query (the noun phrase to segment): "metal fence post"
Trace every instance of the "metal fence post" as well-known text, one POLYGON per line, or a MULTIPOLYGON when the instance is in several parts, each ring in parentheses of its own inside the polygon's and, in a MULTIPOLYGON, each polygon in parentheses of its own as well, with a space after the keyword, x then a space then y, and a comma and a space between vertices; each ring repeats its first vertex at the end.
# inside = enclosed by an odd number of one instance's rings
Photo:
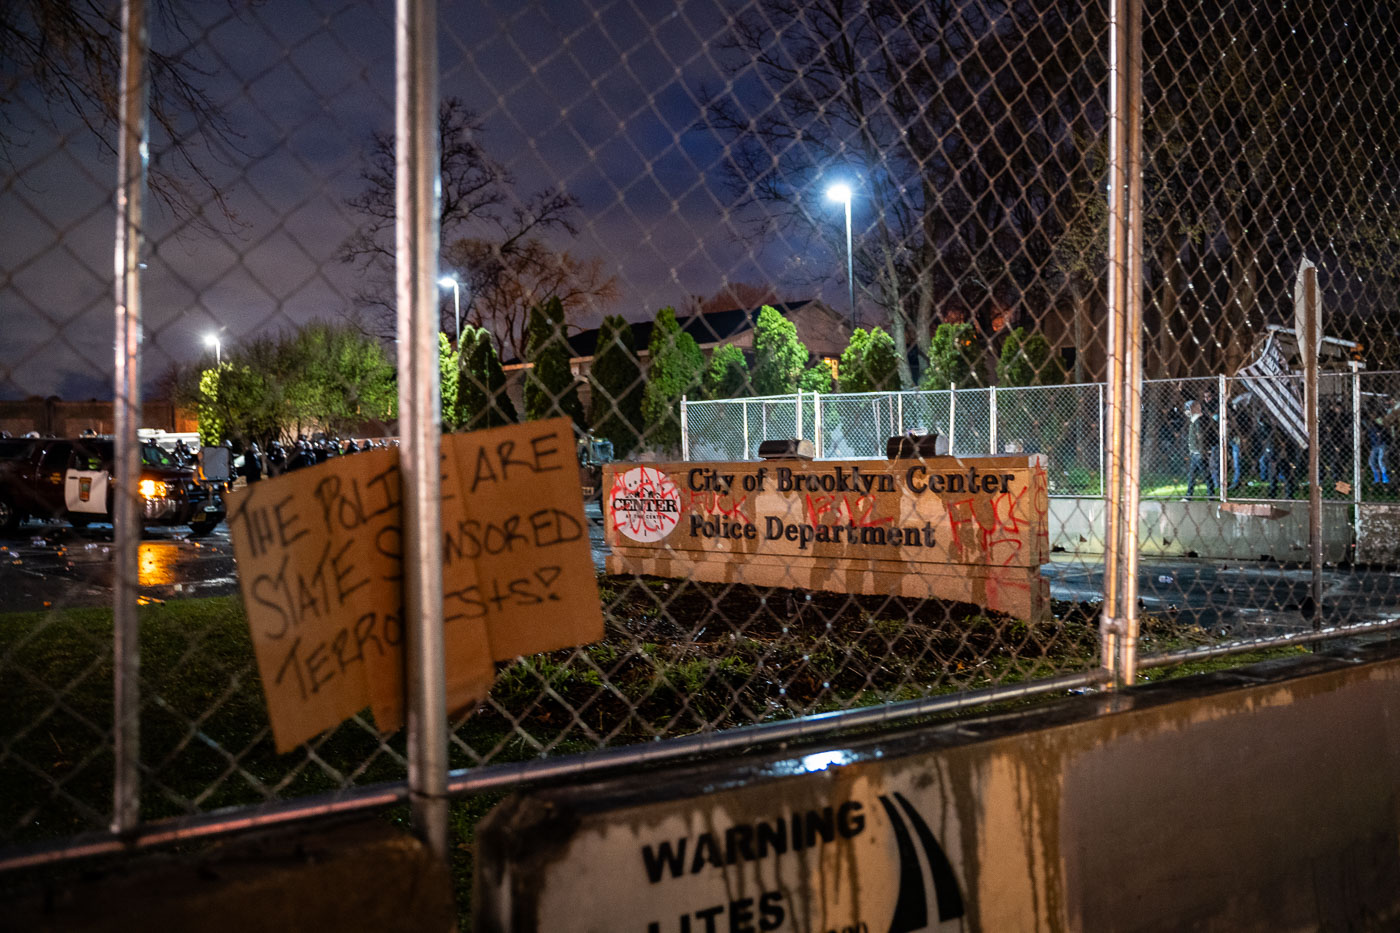
POLYGON ((138 580, 141 527, 138 508, 140 453, 137 434, 141 421, 141 354, 142 320, 140 261, 144 240, 143 194, 146 182, 149 72, 148 49, 148 16, 145 0, 124 0, 122 7, 122 44, 120 72, 115 282, 115 324, 114 417, 115 447, 113 641, 114 665, 114 806, 111 829, 120 834, 135 828, 140 819, 140 730, 138 580))
POLYGON ((954 449, 955 427, 955 411, 956 391, 955 384, 950 381, 949 392, 949 407, 948 430, 949 437, 948 444, 948 455, 955 455, 954 449))
POLYGON ((399 374, 400 460, 403 488, 403 593, 406 628, 406 662, 408 787, 415 829, 435 856, 447 858, 447 730, 443 620, 441 492, 441 425, 437 327, 438 315, 439 190, 437 8, 435 0, 396 0, 396 273, 399 374))
POLYGON ((997 386, 993 385, 990 390, 989 433, 989 454, 996 455, 998 448, 998 429, 997 386))
POLYGON ((803 435, 802 396, 802 390, 798 388, 795 399, 795 435, 797 439, 801 439, 803 435))
POLYGON ((815 456, 820 459, 823 455, 822 418, 821 403, 822 399, 819 391, 813 391, 812 396, 814 407, 814 436, 815 456))
POLYGON ((904 435, 903 397, 903 392, 896 393, 897 409, 897 429, 896 434, 904 435))
POLYGON ((741 459, 746 460, 751 459, 753 455, 750 443, 748 422, 747 417, 747 399, 741 400, 741 408, 743 419, 743 455, 741 459))
POLYGON ((680 402, 680 428, 682 449, 681 456, 682 461, 689 460, 688 414, 688 404, 687 397, 683 395, 680 402))
POLYGON ((1136 676, 1138 518, 1141 405, 1142 246, 1141 101, 1142 87, 1141 0, 1112 0, 1110 8, 1109 127, 1110 183, 1108 209, 1108 449, 1109 481, 1106 499, 1106 535, 1103 616, 1101 622, 1102 661, 1116 687, 1130 685, 1136 676))
POLYGON ((1353 446, 1353 545, 1359 544, 1361 528, 1362 481, 1363 477, 1361 456, 1362 450, 1362 425, 1359 362, 1354 360, 1349 363, 1351 371, 1353 414, 1352 424, 1353 446))
POLYGON ((1218 496, 1221 502, 1227 501, 1227 470, 1226 457, 1228 449, 1227 405, 1226 401, 1227 383, 1226 376, 1222 373, 1217 375, 1218 385, 1217 416, 1218 426, 1218 477, 1219 481, 1218 496))
POLYGON ((1311 558, 1311 617, 1314 630, 1321 627, 1322 569, 1322 508, 1320 466, 1319 393, 1319 348, 1315 339, 1320 311, 1316 268, 1311 266, 1303 273, 1304 334, 1299 343, 1304 355, 1305 384, 1304 388, 1305 410, 1308 439, 1309 517, 1309 546, 1311 558))
POLYGON ((1100 486, 1099 495, 1106 497, 1108 488, 1105 458, 1106 454, 1105 411, 1105 383, 1097 383, 1098 405, 1099 451, 1099 468, 1100 486))

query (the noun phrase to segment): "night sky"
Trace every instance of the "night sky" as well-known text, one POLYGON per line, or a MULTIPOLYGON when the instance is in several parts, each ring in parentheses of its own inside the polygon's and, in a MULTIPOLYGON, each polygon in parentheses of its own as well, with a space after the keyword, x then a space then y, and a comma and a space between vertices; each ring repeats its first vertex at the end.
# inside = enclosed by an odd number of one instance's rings
MULTIPOLYGON (((842 258, 823 251, 795 258, 791 242, 760 247, 742 240, 718 171, 724 148, 699 122, 698 89, 722 84, 724 12, 717 2, 647 4, 475 0, 441 4, 441 95, 462 97, 485 120, 487 153, 512 169, 521 199, 543 187, 556 186, 579 198, 578 238, 551 237, 554 246, 601 259, 619 281, 621 296, 607 307, 578 308, 581 323, 594 324, 603 312, 648 319, 658 307, 713 293, 728 280, 775 285, 788 296, 804 297, 824 287, 838 299, 844 292, 842 258), (832 269, 828 281, 812 284, 811 266, 832 269)), ((205 229, 175 223, 170 213, 152 205, 145 290, 146 381, 149 385, 174 362, 189 363, 205 352, 204 337, 218 329, 226 344, 317 318, 338 320, 364 282, 334 254, 360 219, 344 202, 363 188, 359 176, 371 130, 393 127, 393 31, 390 2, 228 4, 176 4, 188 12, 191 55, 207 74, 202 84, 238 137, 201 157, 237 218, 232 225, 211 206, 205 229)), ((67 399, 111 397, 114 162, 71 114, 31 93, 12 105, 12 167, 0 189, 0 321, 0 398, 57 394, 67 399)), ((171 52, 187 40, 157 25, 154 42, 171 52)), ((164 141, 153 135, 153 159, 162 159, 164 141)))

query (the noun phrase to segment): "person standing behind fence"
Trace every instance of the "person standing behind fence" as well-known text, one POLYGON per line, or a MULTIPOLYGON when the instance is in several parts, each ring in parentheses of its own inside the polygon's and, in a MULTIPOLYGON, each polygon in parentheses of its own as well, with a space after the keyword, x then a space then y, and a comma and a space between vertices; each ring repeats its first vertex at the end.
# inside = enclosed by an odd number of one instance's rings
POLYGON ((1381 446, 1381 452, 1378 460, 1384 484, 1388 484, 1388 470, 1386 464, 1386 459, 1391 438, 1400 428, 1400 400, 1393 404, 1388 406, 1383 402, 1379 403, 1377 407, 1376 416, 1368 426, 1374 426, 1381 446))
POLYGON ((282 475, 287 469, 287 455, 279 440, 272 440, 269 445, 265 459, 267 476, 271 478, 282 475))
POLYGON ((303 437, 299 435, 294 451, 287 463, 287 473, 314 465, 318 461, 309 442, 303 437))
POLYGON ((1372 410, 1366 420, 1367 441, 1369 450, 1367 462, 1372 475, 1373 483, 1384 486, 1389 483, 1386 459, 1389 432, 1383 421, 1382 412, 1372 410))
POLYGON ((1243 431, 1240 424, 1240 419, 1228 412, 1229 448, 1231 461, 1229 489, 1237 490, 1241 483, 1241 465, 1242 449, 1244 442, 1243 431))
POLYGON ((1189 399, 1185 404, 1185 413, 1188 419, 1187 432, 1187 444, 1189 461, 1186 498, 1192 498, 1198 477, 1205 477, 1209 497, 1213 498, 1216 494, 1216 482, 1209 465, 1210 436, 1206 427, 1210 424, 1204 417, 1200 403, 1189 399))
POLYGON ((1259 481, 1267 482, 1272 478, 1277 453, 1274 441, 1274 434, 1272 426, 1272 421, 1267 415, 1260 413, 1255 413, 1252 431, 1252 436, 1254 447, 1258 454, 1258 461, 1259 481))
POLYGON ((258 445, 253 441, 245 452, 242 466, 240 470, 248 485, 260 481, 264 473, 264 467, 262 454, 258 445))

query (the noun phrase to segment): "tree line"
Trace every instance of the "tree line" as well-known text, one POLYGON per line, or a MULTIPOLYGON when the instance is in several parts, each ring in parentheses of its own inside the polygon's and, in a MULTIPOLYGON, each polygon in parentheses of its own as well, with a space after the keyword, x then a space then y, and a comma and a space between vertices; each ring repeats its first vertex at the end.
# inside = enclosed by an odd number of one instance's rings
POLYGON ((254 442, 266 447, 268 443, 315 432, 341 436, 367 422, 393 419, 397 408, 395 365, 382 343, 345 324, 318 321, 277 334, 256 336, 224 348, 218 361, 206 358, 189 367, 176 368, 164 376, 166 394, 178 405, 197 412, 202 443, 215 445, 231 438, 243 444, 254 442))
MULTIPOLYGON (((606 317, 600 326, 593 362, 587 374, 588 407, 582 401, 583 382, 574 375, 563 302, 556 295, 530 309, 524 328, 523 411, 517 411, 491 330, 468 324, 457 343, 439 333, 442 430, 468 431, 551 417, 568 417, 582 430, 612 441, 619 458, 644 448, 670 452, 680 446, 680 399, 709 400, 810 392, 875 392, 900 390, 899 357, 893 337, 881 327, 856 328, 834 367, 813 355, 800 339, 795 325, 769 304, 759 309, 749 352, 731 342, 716 347, 708 357, 670 306, 657 312, 646 347, 635 345, 633 325, 619 315, 606 317)), ((168 377, 171 398, 198 413, 203 442, 268 443, 307 434, 345 435, 396 416, 397 386, 395 365, 381 341, 344 324, 317 323, 229 346, 219 362, 207 359, 168 377)), ((1053 384, 1064 382, 1065 371, 1044 337, 1017 328, 1007 335, 995 362, 982 355, 968 323, 939 325, 922 387, 1053 384)))
MULTIPOLYGON (((791 394, 800 391, 829 393, 897 391, 901 388, 900 355, 892 335, 880 327, 856 328, 834 367, 815 357, 801 341, 794 323, 768 304, 756 316, 749 352, 732 342, 720 344, 707 356, 670 307, 662 308, 655 317, 646 347, 635 346, 633 326, 620 316, 607 316, 599 329, 596 350, 587 378, 591 398, 586 414, 580 399, 580 383, 569 367, 571 352, 565 335, 563 310, 556 298, 532 311, 526 333, 525 418, 570 417, 580 429, 611 440, 619 458, 642 448, 673 452, 681 443, 680 400, 708 400, 791 394)), ((1044 336, 1018 327, 1007 334, 995 361, 981 354, 970 324, 940 324, 934 337, 931 363, 925 370, 922 388, 974 387, 994 384, 1012 386, 1061 384, 1067 374, 1044 336)), ((505 379, 503 375, 458 367, 458 385, 505 379)))

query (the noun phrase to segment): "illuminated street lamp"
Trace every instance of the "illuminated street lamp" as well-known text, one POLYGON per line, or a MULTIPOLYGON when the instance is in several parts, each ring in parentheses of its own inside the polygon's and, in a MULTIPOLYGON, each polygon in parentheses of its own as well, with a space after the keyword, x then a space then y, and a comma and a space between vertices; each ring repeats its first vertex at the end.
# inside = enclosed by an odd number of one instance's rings
POLYGON ((221 341, 218 334, 207 334, 204 340, 206 346, 210 346, 215 349, 216 357, 216 366, 221 365, 221 341))
POLYGON ((458 280, 455 276, 443 276, 438 281, 439 287, 444 288, 452 287, 454 296, 454 311, 456 338, 456 343, 460 348, 460 284, 458 280))
POLYGON ((856 310, 854 294, 851 209, 852 191, 849 185, 842 183, 837 183, 830 186, 827 191, 827 196, 830 200, 843 203, 845 207, 845 221, 848 268, 848 285, 852 330, 856 328, 856 310))

